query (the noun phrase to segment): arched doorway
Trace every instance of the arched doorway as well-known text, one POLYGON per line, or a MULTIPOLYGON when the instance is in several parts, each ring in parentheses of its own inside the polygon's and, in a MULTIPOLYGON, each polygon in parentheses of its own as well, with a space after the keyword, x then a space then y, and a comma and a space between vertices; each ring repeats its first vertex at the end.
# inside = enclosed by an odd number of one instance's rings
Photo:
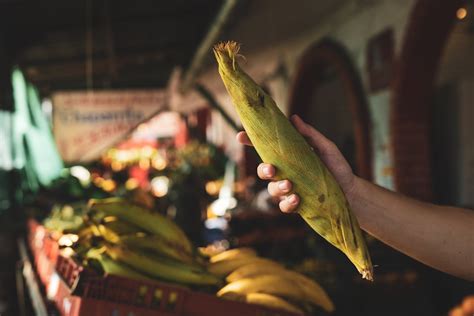
POLYGON ((300 115, 309 123, 314 126, 334 142, 339 148, 351 165, 357 175, 367 179, 372 180, 372 158, 370 132, 370 120, 364 93, 359 76, 343 46, 331 39, 323 39, 307 49, 300 61, 297 69, 296 76, 291 89, 289 103, 290 113, 300 115))
POLYGON ((397 191, 425 200, 431 200, 433 195, 432 190, 432 176, 430 138, 431 108, 435 80, 443 48, 453 26, 456 16, 456 10, 463 4, 462 0, 447 1, 443 0, 418 0, 411 14, 405 33, 392 87, 391 130, 395 176, 395 184, 397 191))

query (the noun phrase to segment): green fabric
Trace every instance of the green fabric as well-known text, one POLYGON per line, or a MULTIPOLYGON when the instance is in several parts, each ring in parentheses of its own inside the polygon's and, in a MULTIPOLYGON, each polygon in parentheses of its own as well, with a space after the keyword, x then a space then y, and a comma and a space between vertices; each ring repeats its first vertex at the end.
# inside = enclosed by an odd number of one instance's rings
POLYGON ((37 90, 27 82, 20 70, 16 67, 12 74, 12 80, 14 107, 14 112, 0 111, 0 172, 0 183, 4 184, 0 190, 0 210, 4 198, 12 192, 16 200, 21 203, 29 193, 34 193, 42 186, 49 186, 53 180, 59 177, 64 166, 57 149, 48 123, 41 110, 40 100, 37 90), (17 187, 12 189, 16 182, 17 187))
POLYGON ((47 186, 55 179, 60 176, 63 164, 58 152, 48 123, 41 111, 40 101, 37 90, 30 84, 26 82, 23 75, 19 69, 14 69, 12 76, 12 83, 14 95, 15 110, 14 127, 15 165, 17 169, 25 169, 26 180, 32 190, 36 190, 39 185, 47 186))

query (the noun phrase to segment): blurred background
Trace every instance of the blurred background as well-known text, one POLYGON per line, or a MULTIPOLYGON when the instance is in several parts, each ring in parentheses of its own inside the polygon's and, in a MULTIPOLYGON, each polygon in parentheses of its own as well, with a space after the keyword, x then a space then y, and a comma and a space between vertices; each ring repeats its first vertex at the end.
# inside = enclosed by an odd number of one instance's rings
MULTIPOLYGON (((256 178, 256 167, 260 161, 255 151, 236 142, 235 135, 242 127, 217 71, 211 47, 220 40, 234 40, 242 44, 240 65, 272 96, 285 115, 298 114, 335 142, 358 175, 384 187, 428 202, 474 208, 474 2, 470 0, 322 0, 314 1, 228 0, 126 1, 94 0, 58 1, 0 0, 0 315, 35 315, 39 299, 23 280, 25 258, 18 249, 31 232, 27 222, 45 223, 53 219, 70 222, 82 217, 80 204, 91 198, 123 197, 176 221, 195 246, 222 249, 250 246, 261 256, 273 259, 320 282, 337 307, 333 315, 446 315, 474 291, 473 284, 426 267, 366 235, 375 268, 375 283, 363 282, 346 258, 305 225, 297 215, 283 215, 266 193, 266 184, 256 178)), ((57 315, 55 304, 45 299, 48 314, 57 315)), ((40 282, 38 294, 49 286, 40 282)), ((318 309, 308 313, 325 315, 318 309)))

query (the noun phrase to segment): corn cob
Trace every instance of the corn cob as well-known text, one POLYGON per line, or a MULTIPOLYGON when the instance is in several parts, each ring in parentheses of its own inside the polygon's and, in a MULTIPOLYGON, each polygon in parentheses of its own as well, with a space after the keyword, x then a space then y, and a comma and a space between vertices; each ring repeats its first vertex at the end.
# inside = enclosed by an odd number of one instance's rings
POLYGON ((276 105, 272 98, 247 75, 239 66, 235 59, 239 56, 240 45, 235 42, 218 43, 214 48, 214 53, 218 63, 219 73, 230 96, 245 129, 257 152, 264 162, 274 165, 277 170, 277 179, 290 179, 293 183, 293 191, 299 195, 301 199, 298 209, 299 213, 310 226, 325 239, 346 254, 365 279, 373 280, 373 270, 367 247, 359 226, 340 187, 334 178, 305 140, 296 130, 276 105))

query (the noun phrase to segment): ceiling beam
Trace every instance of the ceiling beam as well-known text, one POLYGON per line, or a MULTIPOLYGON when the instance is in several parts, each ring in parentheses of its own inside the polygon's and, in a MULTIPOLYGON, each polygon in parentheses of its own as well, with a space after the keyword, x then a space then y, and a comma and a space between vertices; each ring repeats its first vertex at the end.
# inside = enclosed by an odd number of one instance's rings
MULTIPOLYGON (((84 78, 86 69, 86 60, 73 60, 63 62, 42 64, 26 63, 22 64, 22 68, 24 68, 27 75, 32 81, 53 80, 59 80, 71 78, 84 78)), ((164 66, 169 64, 174 65, 177 60, 172 59, 170 55, 166 55, 159 51, 157 52, 151 52, 147 53, 122 56, 116 56, 116 63, 117 71, 120 72, 127 69, 132 69, 142 67, 146 69, 146 67, 160 66, 164 66)), ((96 75, 109 73, 109 62, 108 57, 103 57, 99 58, 95 58, 94 61, 93 74, 96 75)), ((175 54, 174 57, 180 57, 179 54, 175 54)))
POLYGON ((188 69, 185 74, 181 88, 181 93, 186 93, 192 86, 196 77, 202 66, 205 59, 208 55, 213 45, 214 45, 222 31, 224 26, 231 15, 237 3, 237 0, 225 0, 219 12, 196 51, 188 69))

